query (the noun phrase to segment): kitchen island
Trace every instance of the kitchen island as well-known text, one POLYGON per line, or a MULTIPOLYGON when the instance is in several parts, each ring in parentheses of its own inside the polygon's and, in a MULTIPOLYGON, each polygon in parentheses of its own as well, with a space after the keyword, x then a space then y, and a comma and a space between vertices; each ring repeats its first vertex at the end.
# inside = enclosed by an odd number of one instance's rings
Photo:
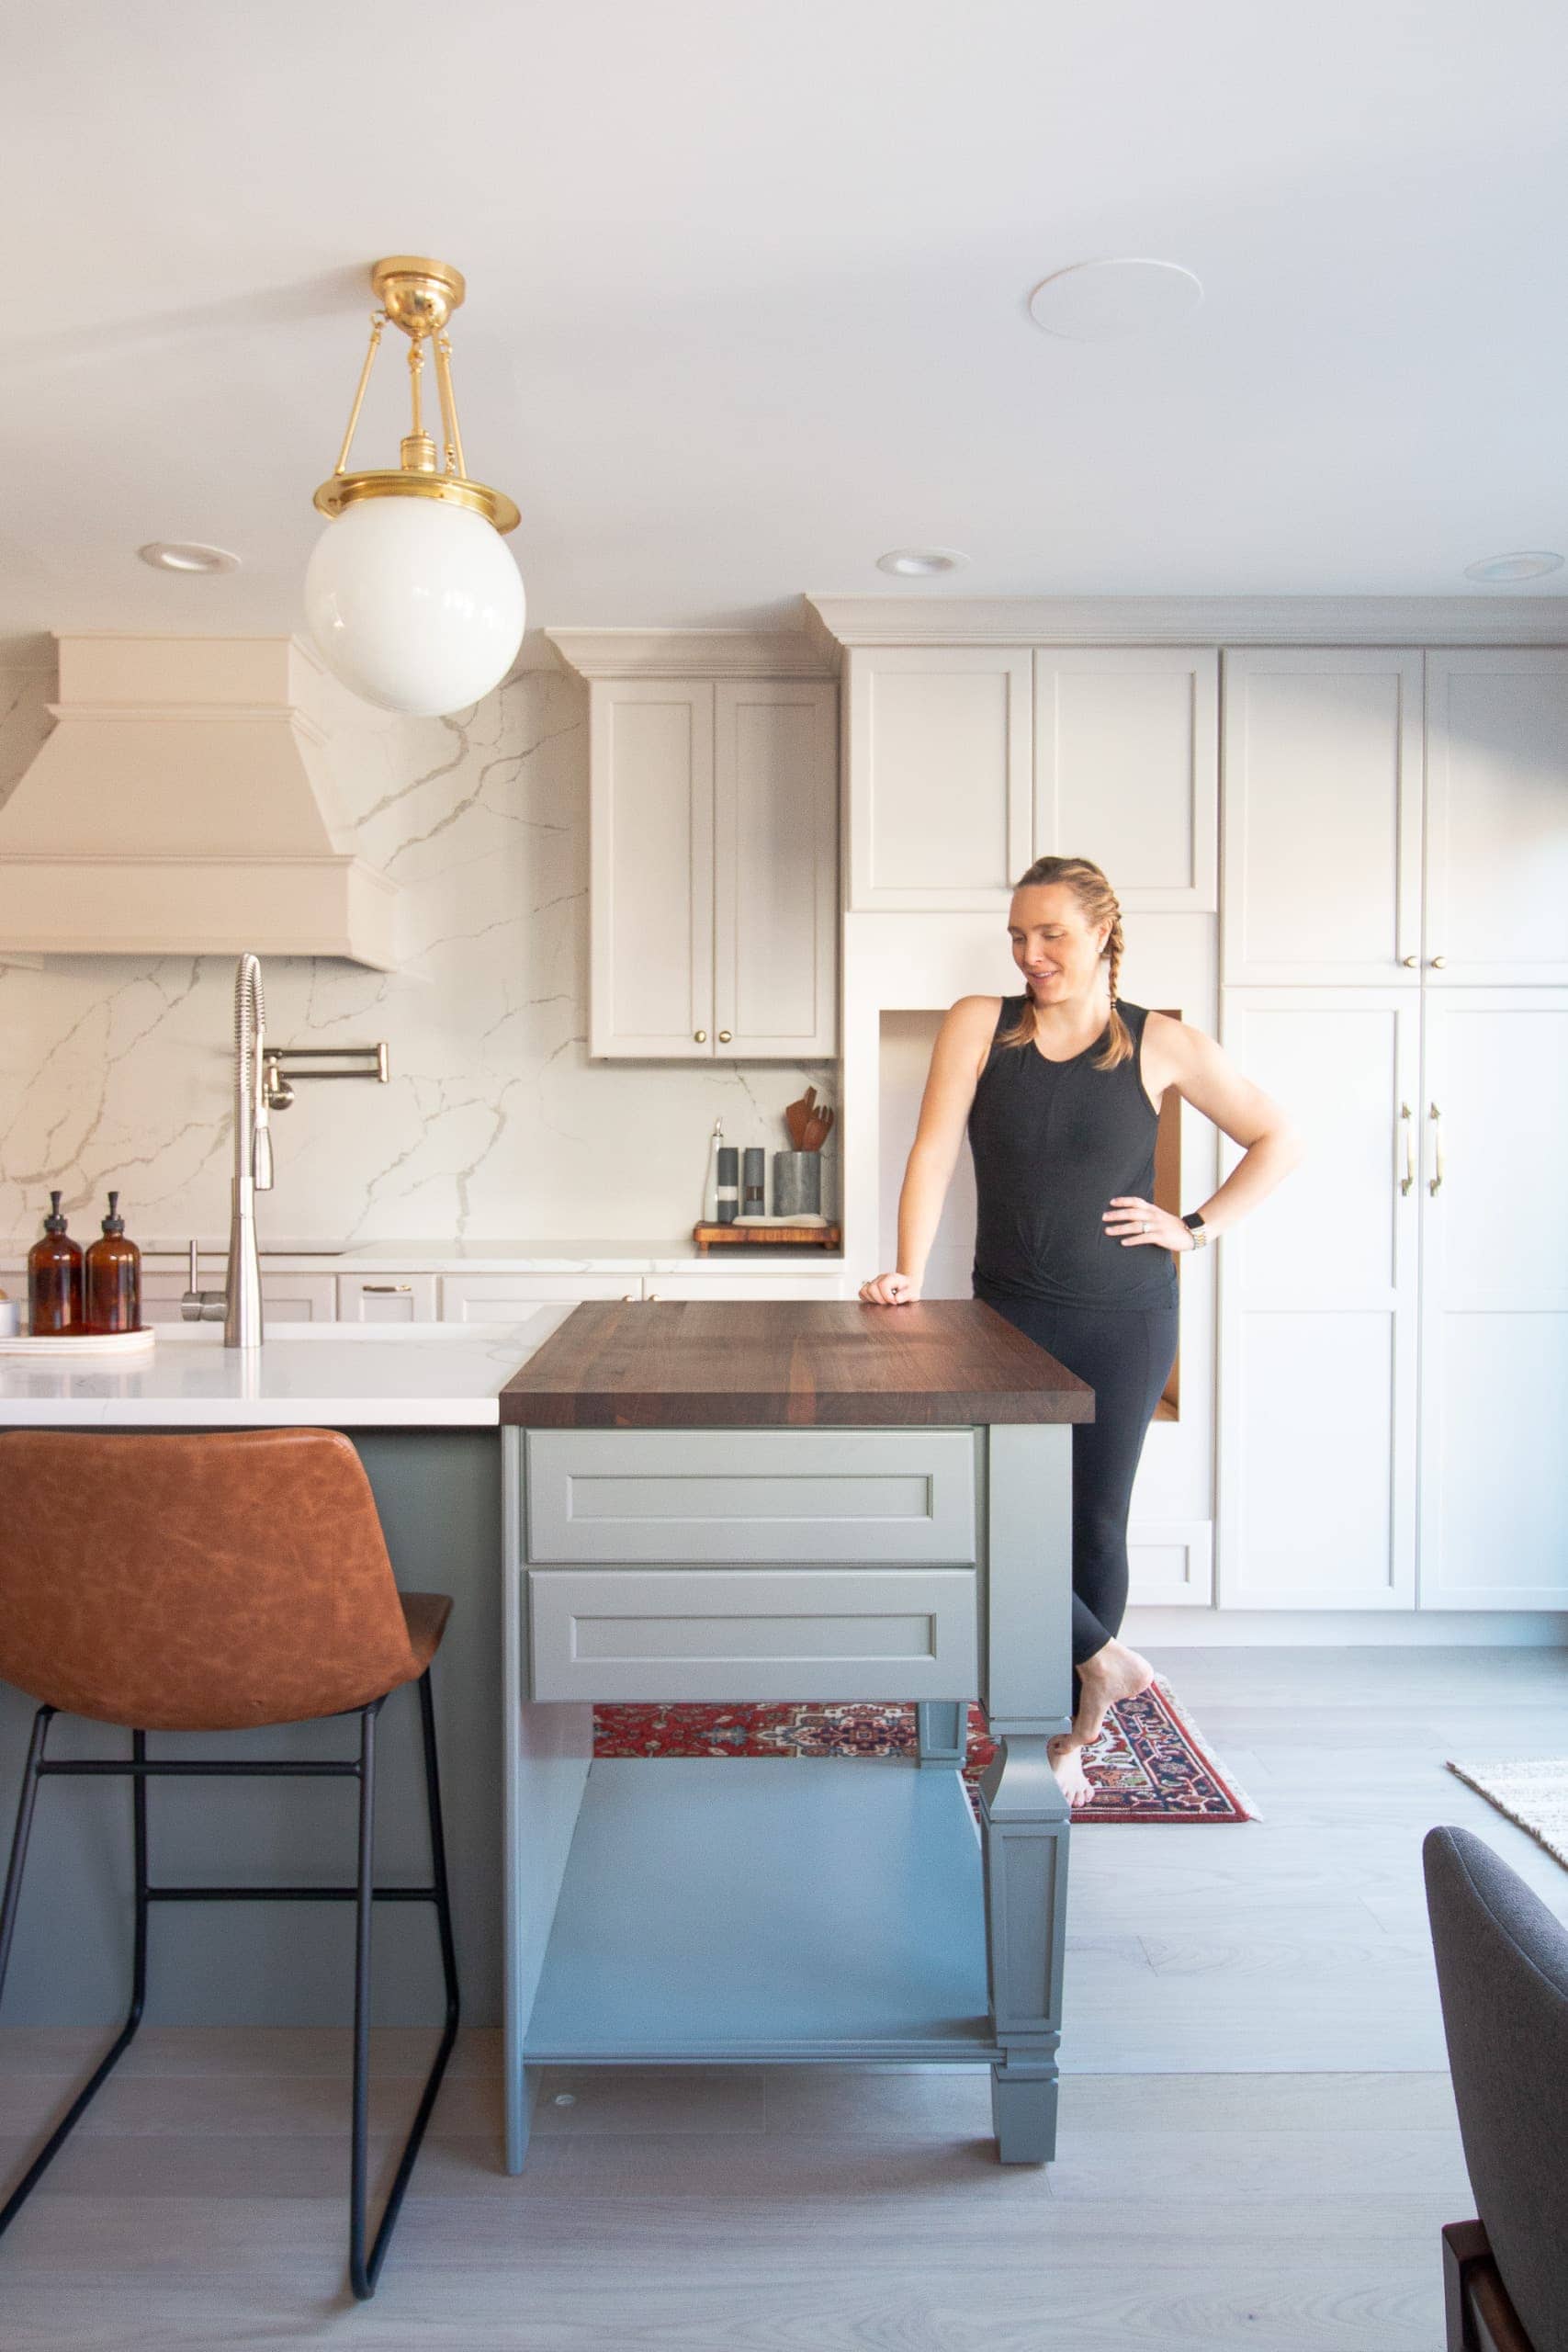
POLYGON ((1047 1759, 1047 1738, 1070 1722, 1070 1425, 1093 1417, 1091 1391, 981 1304, 948 1301, 886 1311, 842 1304, 581 1306, 502 1389, 507 2160, 525 2162, 531 2078, 547 2064, 989 2064, 1001 2161, 1043 2163, 1055 2151, 1069 1814, 1047 1759), (592 1758, 594 1702, 916 1701, 919 1769, 841 1758, 592 1758), (975 1821, 961 1774, 969 1701, 983 1701, 998 1747, 975 1821))
MULTIPOLYGON (((261 1349, 229 1350, 215 1324, 162 1328, 151 1355, 130 1358, 0 1355, 0 1428, 152 1431, 317 1425, 344 1430, 365 1464, 400 1586, 452 1593, 456 1606, 433 1673, 463 2007, 471 2025, 499 2024, 502 1989, 497 1566, 501 1552, 500 1389, 570 1308, 552 1305, 510 1325, 385 1327, 269 1323, 261 1349)), ((131 1944, 130 1804, 123 1784, 81 1778, 49 1787, 40 1798, 0 2023, 105 2028, 124 2014, 131 1944)), ((148 2016, 154 2024, 310 2027, 347 2022, 352 1986, 344 1919, 336 1905, 207 1905, 153 1921, 148 2016)), ((189 1884, 243 1875, 296 1883, 341 1882, 353 1851, 354 1816, 338 1782, 167 1781, 154 1788, 150 1805, 153 1874, 189 1884)), ((376 1856, 385 1883, 428 1880, 416 1713, 411 1695, 396 1693, 385 1711, 376 1856)), ((377 1919, 374 1975, 377 2023, 412 2027, 439 2016, 439 1966, 428 1924, 397 1905, 377 1919)), ((154 1752, 265 1759, 280 1752, 323 1758, 348 1752, 352 1727, 331 1720, 268 1733, 152 1736, 154 1752)), ((34 1702, 0 1684, 0 1821, 8 1840, 34 1702)), ((53 1737, 62 1758, 124 1754, 124 1736, 105 1727, 62 1716, 53 1737)))

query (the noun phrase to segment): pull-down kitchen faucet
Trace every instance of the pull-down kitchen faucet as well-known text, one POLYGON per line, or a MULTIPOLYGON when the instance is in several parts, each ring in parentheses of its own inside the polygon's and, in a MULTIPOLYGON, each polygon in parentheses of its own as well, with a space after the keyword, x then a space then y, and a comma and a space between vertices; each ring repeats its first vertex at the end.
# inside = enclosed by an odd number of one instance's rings
POLYGON ((247 1350, 260 1347, 263 1338, 263 1310, 254 1209, 254 1193, 273 1188, 274 1167, 268 1110, 288 1108, 295 1099, 292 1080, 367 1077, 386 1085, 390 1077, 388 1046, 267 1048, 265 1044, 264 999, 259 957, 247 951, 236 965, 234 1004, 234 1168, 226 1285, 223 1291, 202 1291, 198 1286, 197 1242, 190 1241, 188 1286, 182 1299, 182 1317, 188 1321, 224 1319, 224 1346, 247 1350), (285 1059, 358 1062, 358 1069, 285 1069, 285 1059))
POLYGON ((225 1291, 206 1293, 197 1287, 197 1250, 191 1242, 189 1284, 182 1301, 182 1313, 186 1320, 214 1319, 223 1312, 225 1347, 257 1349, 263 1340, 263 1312, 254 1213, 254 1193, 273 1187, 273 1161, 265 1069, 265 1008, 259 958, 247 951, 236 966, 234 1005, 234 1166, 225 1291))

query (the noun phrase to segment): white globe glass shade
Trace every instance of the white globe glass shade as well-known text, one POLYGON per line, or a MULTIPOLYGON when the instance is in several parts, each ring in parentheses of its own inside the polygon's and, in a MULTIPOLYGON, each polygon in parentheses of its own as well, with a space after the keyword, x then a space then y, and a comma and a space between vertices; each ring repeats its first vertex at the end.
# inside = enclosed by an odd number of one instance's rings
POLYGON ((356 502, 327 525, 307 567, 305 595, 308 628, 329 669, 352 691, 378 707, 407 714, 441 715, 472 706, 505 677, 521 645, 525 616, 525 588, 516 564, 497 530, 477 512, 429 497, 394 494, 356 502))

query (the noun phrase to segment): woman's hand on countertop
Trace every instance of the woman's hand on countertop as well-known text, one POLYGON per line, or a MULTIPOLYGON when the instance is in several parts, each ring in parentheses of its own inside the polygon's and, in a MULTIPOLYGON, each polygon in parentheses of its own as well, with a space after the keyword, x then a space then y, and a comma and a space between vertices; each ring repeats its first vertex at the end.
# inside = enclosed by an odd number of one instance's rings
POLYGON ((1135 1196, 1118 1196, 1112 1199, 1101 1218, 1109 1238, 1119 1239, 1122 1246, 1157 1246, 1179 1253, 1196 1247, 1191 1230, 1178 1216, 1135 1196))
POLYGON ((861 1303, 883 1306, 897 1306, 917 1302, 920 1295, 920 1284, 913 1278, 896 1271, 882 1273, 863 1283, 858 1293, 861 1303))

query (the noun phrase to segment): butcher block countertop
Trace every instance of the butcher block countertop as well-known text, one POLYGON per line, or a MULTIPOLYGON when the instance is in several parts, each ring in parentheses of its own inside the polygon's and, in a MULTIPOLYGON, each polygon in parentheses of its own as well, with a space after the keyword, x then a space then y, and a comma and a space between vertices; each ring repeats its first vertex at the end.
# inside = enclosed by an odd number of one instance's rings
POLYGON ((935 1301, 886 1309, 843 1302, 744 1302, 594 1303, 579 1306, 500 1392, 502 1425, 553 1428, 873 1427, 1079 1422, 1094 1419, 1093 1391, 988 1307, 976 1301, 935 1301))

